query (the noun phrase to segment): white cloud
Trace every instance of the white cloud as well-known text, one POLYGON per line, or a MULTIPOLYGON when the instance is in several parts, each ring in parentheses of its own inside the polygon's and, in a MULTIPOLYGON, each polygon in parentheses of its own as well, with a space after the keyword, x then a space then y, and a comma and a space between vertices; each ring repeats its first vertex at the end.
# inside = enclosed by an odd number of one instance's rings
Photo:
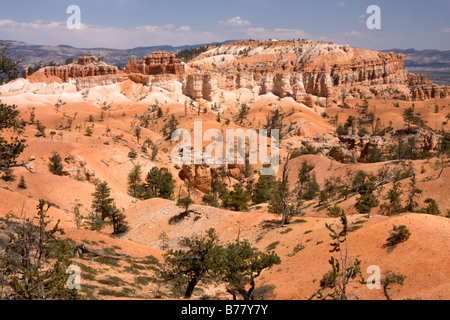
POLYGON ((181 31, 185 32, 192 31, 191 27, 187 26, 182 26, 178 28, 177 27, 177 31, 181 31))
POLYGON ((309 34, 303 30, 298 29, 278 28, 273 29, 257 28, 248 28, 246 31, 246 35, 259 40, 276 39, 286 40, 302 38, 312 38, 309 34))
POLYGON ((343 35, 348 36, 362 36, 366 34, 356 31, 351 31, 349 32, 345 32, 345 34, 343 35))
POLYGON ((339 2, 337 5, 340 7, 345 7, 346 5, 346 3, 344 2, 339 2))
POLYGON ((39 20, 30 22, 18 22, 11 20, 0 20, 0 39, 21 41, 33 44, 58 45, 65 44, 77 47, 89 48, 100 47, 126 49, 142 46, 158 45, 165 44, 180 45, 220 41, 227 40, 212 32, 204 31, 194 31, 188 26, 175 27, 173 23, 162 26, 154 25, 146 25, 129 28, 106 27, 87 24, 82 24, 81 29, 69 30, 65 22, 43 21, 39 20))
POLYGON ((450 33, 450 28, 446 28, 442 30, 442 32, 449 33, 450 33))
POLYGON ((246 27, 251 25, 251 22, 246 20, 242 20, 241 17, 237 16, 237 17, 232 18, 224 22, 225 21, 219 21, 220 24, 222 24, 233 27, 246 27))

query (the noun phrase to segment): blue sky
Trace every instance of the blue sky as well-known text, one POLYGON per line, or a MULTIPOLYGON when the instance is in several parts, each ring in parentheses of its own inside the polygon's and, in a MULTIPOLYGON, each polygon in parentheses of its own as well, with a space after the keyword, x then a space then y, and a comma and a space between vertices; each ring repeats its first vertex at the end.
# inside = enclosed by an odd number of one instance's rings
POLYGON ((334 42, 369 49, 381 49, 403 48, 450 50, 450 0, 277 0, 215 0, 173 1, 147 0, 0 0, 0 39, 23 41, 34 44, 59 45, 64 44, 79 47, 102 47, 122 49, 163 44, 179 45, 205 43, 235 39, 291 39, 304 38, 334 42), (82 26, 80 30, 69 30, 65 24, 69 16, 66 12, 68 5, 78 5, 81 10, 81 22, 82 26), (368 30, 366 23, 369 16, 366 12, 369 5, 378 5, 381 10, 381 30, 368 30))

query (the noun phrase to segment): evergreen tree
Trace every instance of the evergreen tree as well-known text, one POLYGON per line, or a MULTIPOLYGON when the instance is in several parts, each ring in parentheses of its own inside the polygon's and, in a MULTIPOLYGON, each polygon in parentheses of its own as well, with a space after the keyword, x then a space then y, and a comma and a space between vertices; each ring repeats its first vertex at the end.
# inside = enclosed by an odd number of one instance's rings
POLYGON ((347 237, 349 232, 348 225, 348 221, 346 215, 342 211, 341 218, 342 230, 340 231, 335 230, 332 226, 326 224, 326 228, 330 231, 330 236, 333 241, 331 244, 332 249, 330 251, 331 253, 335 252, 339 255, 338 259, 332 256, 329 261, 331 268, 329 272, 325 274, 320 282, 320 288, 310 299, 317 297, 318 299, 347 300, 347 286, 358 278, 361 284, 364 280, 362 276, 361 265, 361 261, 356 258, 353 262, 349 260, 348 249, 348 241, 347 237))
POLYGON ((76 288, 72 290, 66 287, 69 276, 66 272, 67 268, 72 264, 70 260, 73 251, 67 241, 58 239, 57 235, 63 235, 64 231, 59 226, 59 221, 51 228, 47 213, 50 206, 41 198, 37 207, 38 213, 36 219, 24 218, 17 218, 10 216, 3 220, 5 226, 3 231, 7 238, 6 241, 0 242, 0 247, 2 254, 0 261, 0 274, 2 281, 0 288, 0 299, 21 300, 68 300, 81 299, 76 288))
POLYGON ((368 175, 365 179, 363 183, 360 187, 360 192, 359 190, 360 197, 356 199, 355 209, 361 214, 367 213, 369 218, 371 217, 371 209, 379 205, 379 201, 374 193, 376 191, 377 187, 375 183, 377 178, 373 175, 368 175))
POLYGON ((281 181, 277 181, 272 191, 272 194, 269 205, 269 213, 279 214, 282 216, 281 225, 282 226, 289 224, 292 217, 296 212, 296 208, 300 205, 296 202, 298 201, 296 196, 294 196, 290 190, 288 179, 289 174, 288 161, 284 167, 281 181))
POLYGON ((383 292, 387 300, 391 300, 390 296, 388 292, 388 287, 397 284, 401 286, 403 286, 406 276, 397 274, 387 270, 385 278, 381 279, 381 283, 383 287, 383 292))
POLYGON ((305 188, 303 195, 303 200, 309 201, 314 199, 316 198, 318 193, 320 193, 320 186, 317 181, 316 174, 317 173, 313 172, 311 181, 308 181, 305 188))
POLYGON ((58 152, 54 152, 52 156, 52 157, 49 158, 50 163, 48 165, 49 170, 52 174, 61 176, 63 168, 62 159, 58 152))
POLYGON ((142 198, 145 191, 142 182, 141 176, 142 172, 141 167, 140 165, 134 165, 128 176, 128 194, 133 197, 136 198, 142 198))
POLYGON ((444 161, 445 157, 449 157, 450 155, 450 132, 444 132, 442 136, 439 141, 438 152, 438 154, 441 158, 441 170, 439 174, 438 179, 440 178, 443 172, 444 168, 444 161))
POLYGON ((94 193, 92 193, 93 199, 92 203, 92 207, 97 215, 101 214, 100 215, 102 221, 104 221, 108 218, 110 218, 113 210, 113 205, 114 199, 110 197, 110 193, 111 189, 108 186, 107 181, 101 182, 101 181, 96 184, 94 193))
POLYGON ((335 205, 333 207, 329 207, 327 210, 327 215, 331 217, 336 218, 342 216, 343 212, 343 211, 339 206, 335 205))
POLYGON ((395 215, 402 213, 404 209, 402 205, 401 204, 401 196, 403 193, 401 189, 401 183, 399 182, 394 182, 392 189, 388 191, 387 200, 388 198, 388 203, 386 203, 382 205, 382 209, 386 215, 390 216, 395 215))
POLYGON ((258 181, 254 186, 252 194, 252 201, 254 204, 258 204, 265 203, 269 201, 271 197, 272 191, 276 183, 276 179, 275 176, 271 175, 261 175, 258 181))
POLYGON ((181 207, 185 209, 185 212, 183 213, 187 213, 189 212, 189 208, 194 202, 189 195, 183 198, 178 199, 177 204, 177 206, 181 207))
POLYGON ((17 135, 13 135, 7 140, 3 134, 0 134, 0 174, 13 166, 17 166, 16 161, 17 157, 22 153, 25 147, 26 140, 18 137, 23 133, 25 122, 18 119, 19 111, 17 110, 15 105, 7 105, 0 102, 0 133, 7 131, 14 131, 17 135))
POLYGON ((321 192, 320 190, 319 199, 319 206, 328 201, 328 197, 326 192, 322 190, 321 192))
POLYGON ((200 282, 211 279, 210 275, 215 268, 217 271, 216 257, 216 253, 219 247, 218 238, 214 229, 210 229, 206 232, 206 236, 194 236, 190 238, 183 238, 179 244, 184 250, 174 250, 170 249, 165 255, 165 265, 158 273, 158 278, 165 282, 173 281, 177 283, 186 283, 185 298, 191 298, 195 288, 200 282))
POLYGON ((240 107, 238 111, 237 118, 237 119, 239 122, 239 124, 242 124, 243 121, 247 116, 250 108, 249 107, 247 104, 243 103, 240 107))
POLYGON ((27 187, 24 176, 21 176, 19 181, 18 188, 21 189, 27 189, 27 187))
POLYGON ((128 231, 128 225, 126 221, 126 217, 122 210, 121 210, 117 208, 115 202, 112 206, 111 211, 111 216, 110 216, 113 227, 113 234, 116 235, 122 234, 128 231))
POLYGON ((146 190, 146 198, 148 199, 156 197, 167 199, 172 199, 174 192, 175 185, 175 181, 172 175, 167 168, 163 168, 159 169, 156 167, 154 167, 148 172, 144 186, 146 190))
POLYGON ((256 286, 255 279, 259 277, 264 269, 269 269, 273 266, 281 263, 280 259, 274 252, 268 253, 262 253, 257 249, 251 246, 247 240, 242 241, 237 241, 229 244, 225 247, 218 250, 219 268, 219 276, 226 285, 227 292, 231 294, 236 301, 238 293, 245 300, 254 300, 254 293, 256 286))
POLYGON ((202 203, 208 206, 214 207, 218 207, 220 206, 219 202, 217 198, 214 194, 205 194, 202 198, 202 203))
POLYGON ((307 160, 303 161, 298 175, 298 181, 299 185, 297 195, 298 202, 299 204, 302 202, 304 195, 303 196, 304 188, 306 183, 311 180, 311 175, 312 169, 313 171, 315 167, 311 162, 310 164, 307 160))
POLYGON ((247 194, 240 184, 236 184, 233 186, 233 190, 228 193, 228 194, 224 199, 224 201, 223 206, 228 209, 230 209, 234 211, 244 211, 248 210, 248 201, 250 200, 247 194))
POLYGON ((12 58, 11 45, 10 43, 0 43, 0 85, 1 85, 15 79, 19 76, 19 71, 24 60, 23 57, 16 59, 12 58))
POLYGON ((86 126, 85 133, 84 135, 88 137, 91 137, 93 133, 93 132, 92 128, 88 126, 87 128, 86 126))
POLYGON ((415 199, 418 195, 422 193, 422 189, 417 188, 416 184, 417 182, 416 176, 417 175, 413 174, 410 180, 409 186, 410 188, 408 195, 407 202, 407 204, 404 210, 406 212, 414 212, 418 205, 418 204, 415 200, 415 199))
POLYGON ((426 209, 427 214, 434 215, 441 215, 441 213, 437 204, 437 202, 433 199, 429 198, 425 200, 425 203, 429 205, 428 206, 426 209))
POLYGON ((417 115, 415 112, 415 108, 413 107, 409 107, 411 108, 408 108, 404 111, 403 116, 404 121, 407 123, 407 129, 409 132, 411 128, 411 124, 417 125, 421 125, 423 122, 417 115))

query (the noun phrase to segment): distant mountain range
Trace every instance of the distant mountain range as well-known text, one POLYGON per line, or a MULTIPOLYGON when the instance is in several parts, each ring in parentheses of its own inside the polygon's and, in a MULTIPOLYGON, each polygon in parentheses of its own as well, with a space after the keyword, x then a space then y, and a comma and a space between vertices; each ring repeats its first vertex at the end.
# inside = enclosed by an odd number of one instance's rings
MULTIPOLYGON (((176 47, 167 45, 144 47, 139 47, 125 50, 102 48, 77 48, 66 45, 55 46, 37 45, 28 44, 23 42, 0 40, 0 42, 6 42, 11 44, 11 49, 13 57, 25 57, 24 67, 34 66, 40 63, 47 63, 52 61, 58 64, 63 64, 67 58, 72 58, 76 59, 79 56, 86 56, 93 55, 98 57, 109 64, 124 67, 129 61, 131 57, 142 59, 145 55, 150 54, 154 51, 173 51, 176 53, 183 50, 196 48, 209 44, 202 44, 179 46, 176 47)), ((389 50, 381 50, 384 52, 392 51, 396 53, 402 53, 406 55, 405 69, 412 73, 422 73, 426 75, 434 82, 440 84, 450 85, 450 51, 403 49, 393 49, 389 50)), ((235 41, 233 40, 217 43, 220 44, 225 44, 235 41)))
POLYGON ((404 50, 400 49, 394 49, 390 50, 384 50, 384 52, 392 51, 396 53, 402 53, 406 55, 405 69, 412 73, 422 73, 429 77, 430 80, 437 84, 448 85, 450 86, 450 50, 446 51, 432 50, 422 50, 408 49, 404 50))
MULTIPOLYGON (((123 67, 129 62, 130 58, 134 57, 138 59, 142 59, 146 55, 153 53, 153 51, 172 51, 176 53, 186 49, 194 49, 206 45, 217 44, 215 43, 191 45, 180 46, 176 47, 167 45, 144 47, 139 47, 125 50, 102 48, 77 48, 66 45, 53 46, 39 45, 33 45, 22 42, 14 41, 0 40, 0 42, 11 44, 11 52, 13 57, 25 57, 24 67, 28 67, 36 65, 41 62, 44 64, 52 61, 58 64, 63 64, 67 58, 76 58, 80 56, 88 56, 93 55, 112 65, 123 67)), ((217 43, 218 44, 226 44, 234 41, 228 41, 217 43)))

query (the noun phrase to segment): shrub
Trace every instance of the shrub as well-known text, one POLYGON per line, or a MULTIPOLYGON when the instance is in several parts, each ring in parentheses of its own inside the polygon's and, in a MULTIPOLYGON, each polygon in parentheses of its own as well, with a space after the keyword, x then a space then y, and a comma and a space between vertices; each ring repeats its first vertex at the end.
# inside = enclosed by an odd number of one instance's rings
POLYGON ((332 207, 329 207, 327 210, 327 215, 334 218, 339 217, 341 216, 343 212, 341 208, 336 205, 332 207))
POLYGON ((425 200, 425 203, 429 205, 428 206, 426 209, 426 213, 432 215, 441 215, 441 213, 437 204, 437 202, 433 199, 429 198, 425 200))
POLYGON ((395 226, 395 224, 392 230, 391 229, 390 237, 386 240, 387 242, 384 246, 384 247, 388 247, 393 246, 397 244, 402 243, 408 240, 411 235, 410 231, 409 231, 405 225, 395 226))
POLYGON ((277 247, 280 242, 281 241, 276 241, 268 245, 266 249, 268 250, 266 251, 270 251, 273 250, 277 247))

